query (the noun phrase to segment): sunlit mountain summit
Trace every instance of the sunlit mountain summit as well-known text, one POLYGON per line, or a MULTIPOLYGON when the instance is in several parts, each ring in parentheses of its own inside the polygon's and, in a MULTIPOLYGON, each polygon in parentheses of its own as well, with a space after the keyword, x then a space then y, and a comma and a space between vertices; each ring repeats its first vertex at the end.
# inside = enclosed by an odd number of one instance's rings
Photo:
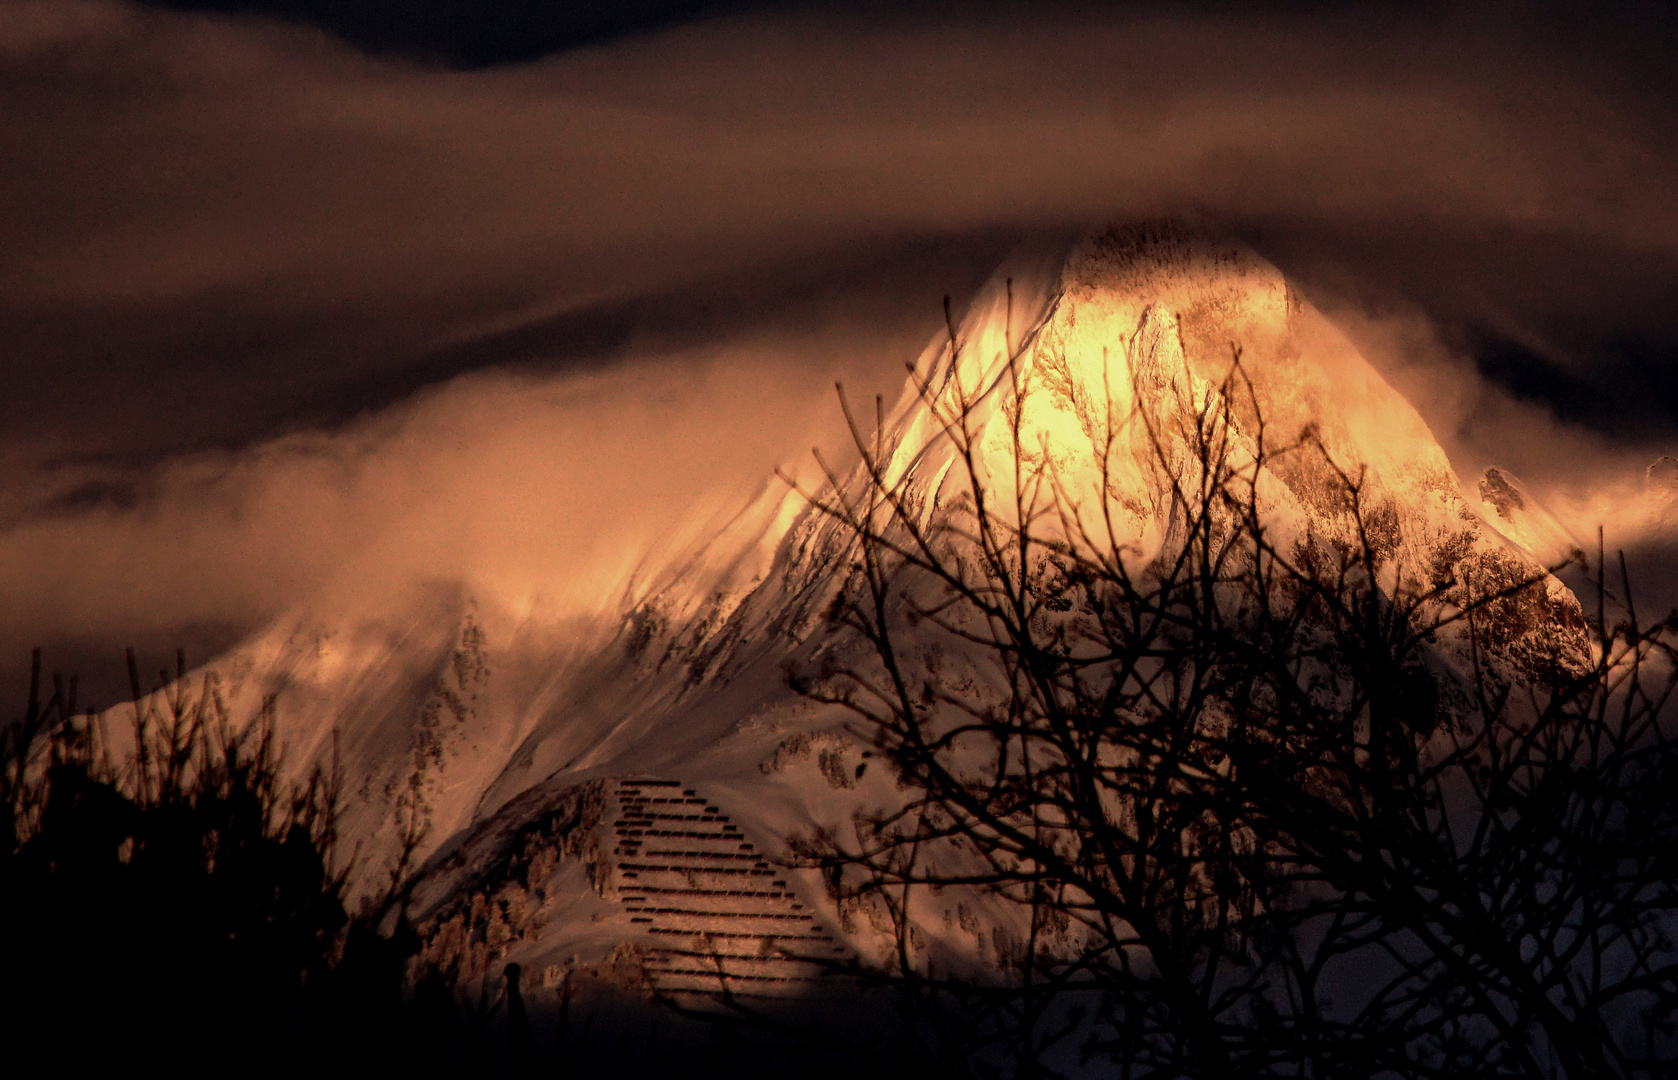
MULTIPOLYGON (((668 994, 781 993, 819 979, 833 959, 882 957, 892 929, 877 913, 839 903, 818 865, 787 865, 790 838, 851 828, 862 810, 897 799, 897 782, 845 705, 810 689, 823 673, 855 667, 866 648, 835 614, 859 575, 859 528, 885 512, 928 522, 972 512, 979 497, 1007 530, 1031 529, 1047 551, 1078 551, 1136 568, 1181 544, 1195 517, 1183 498, 1213 476, 1236 477, 1277 552, 1366 548, 1381 554, 1381 588, 1394 595, 1430 595, 1537 579, 1540 584, 1489 610, 1477 648, 1513 672, 1585 652, 1584 623, 1573 593, 1543 570, 1567 546, 1553 523, 1511 477, 1491 472, 1471 501, 1422 418, 1274 268, 1239 245, 1165 225, 1117 228, 1085 241, 1044 280, 998 279, 919 357, 899 402, 856 421, 861 464, 835 466, 825 487, 801 489, 779 480, 721 531, 645 570, 612 613, 560 621, 502 609, 453 585, 416 587, 403 607, 329 624, 300 609, 206 668, 233 716, 249 715, 270 699, 294 764, 337 759, 345 795, 340 831, 363 893, 406 882, 428 962, 479 978, 512 961, 549 984, 586 965, 668 994)), ((1013 915, 983 900, 953 900, 925 931, 974 964, 997 963, 1013 915)), ((1468 666, 1467 645, 1446 635, 1436 646, 1438 667, 1468 666)))

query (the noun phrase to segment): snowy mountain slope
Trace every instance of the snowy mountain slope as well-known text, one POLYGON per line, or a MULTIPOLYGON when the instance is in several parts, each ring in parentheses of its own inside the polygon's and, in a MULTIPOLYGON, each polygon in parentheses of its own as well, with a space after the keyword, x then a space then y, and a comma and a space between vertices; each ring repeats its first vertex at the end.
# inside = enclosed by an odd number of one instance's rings
MULTIPOLYGON (((835 910, 811 871, 782 872, 767 889, 727 888, 715 847, 737 833, 766 869, 792 833, 846 823, 859 807, 891 800, 893 780, 843 728, 848 716, 789 690, 787 668, 854 645, 835 638, 826 617, 852 551, 847 529, 777 482, 719 533, 643 575, 618 612, 562 621, 473 601, 455 587, 417 587, 405 605, 327 627, 301 611, 210 666, 235 716, 248 715, 272 694, 293 762, 323 760, 336 739, 348 794, 342 833, 358 852, 360 887, 377 890, 408 836, 418 836, 416 901, 434 956, 481 975, 502 958, 551 974, 574 959, 623 961, 622 946, 654 951, 710 926, 749 925, 761 944, 770 901, 865 955, 878 941, 865 912, 835 910), (705 868, 690 871, 690 906, 653 904, 624 876, 658 826, 655 782, 674 785, 695 824, 670 843, 708 845, 705 868)), ((1085 534, 1145 556, 1167 540, 1175 516, 1153 441, 1228 398, 1237 428, 1228 453, 1267 464, 1256 483, 1276 536, 1338 536, 1355 526, 1340 477, 1358 482, 1360 503, 1412 588, 1462 578, 1512 581, 1540 571, 1541 536, 1486 495, 1487 519, 1458 489, 1449 462, 1415 410, 1269 265, 1239 247, 1158 228, 1116 230, 1081 246, 1054 280, 991 287, 948 340, 932 343, 876 436, 887 479, 933 508, 961 497, 963 480, 938 411, 967 407, 981 481, 1009 494, 1018 457, 1057 484, 1085 534)), ((1510 661, 1579 642, 1578 603, 1552 578, 1542 597, 1509 607, 1493 637, 1510 661)), ((981 957, 1007 913, 974 907, 951 915, 950 947, 981 957)), ((862 493, 868 485, 859 473, 819 497, 862 493)), ((658 875, 700 849, 672 848, 658 875)), ((1199 466, 1180 454, 1171 467, 1181 473, 1199 466)))
POLYGON ((1678 460, 1662 456, 1641 470, 1640 483, 1623 481, 1604 490, 1560 493, 1560 505, 1549 503, 1506 467, 1487 467, 1477 481, 1478 500, 1474 504, 1485 522, 1513 545, 1539 563, 1556 569, 1557 578, 1584 597, 1596 598, 1596 569, 1598 558, 1608 559, 1606 602, 1616 618, 1626 616, 1617 555, 1623 555, 1631 580, 1633 600, 1645 621, 1678 608, 1678 590, 1671 573, 1678 551, 1678 460))
POLYGON ((1484 518, 1494 529, 1548 566, 1564 562, 1583 548, 1582 544, 1527 488, 1515 475, 1508 470, 1493 466, 1486 469, 1478 482, 1478 493, 1484 518))

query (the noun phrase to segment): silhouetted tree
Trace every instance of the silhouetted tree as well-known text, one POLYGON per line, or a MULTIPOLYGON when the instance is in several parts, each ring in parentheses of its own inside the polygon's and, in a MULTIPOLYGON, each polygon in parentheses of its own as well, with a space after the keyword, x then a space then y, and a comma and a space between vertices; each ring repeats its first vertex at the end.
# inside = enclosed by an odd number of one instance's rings
POLYGON ((1645 626, 1627 598, 1617 619, 1600 584, 1593 619, 1546 590, 1546 575, 1497 553, 1403 566, 1389 521, 1366 505, 1364 478, 1343 472, 1311 432, 1290 446, 1267 446, 1260 405, 1236 360, 1214 395, 1172 384, 1167 408, 1107 416, 1097 491, 1117 491, 1119 455, 1136 454, 1165 521, 1155 550, 1129 542, 1106 496, 1098 509, 1074 501, 1051 456, 1023 445, 1019 353, 994 386, 963 386, 953 326, 945 366, 918 387, 952 467, 936 504, 881 440, 857 437, 861 471, 810 496, 852 542, 851 574, 831 616, 862 648, 861 658, 795 674, 804 694, 843 706, 898 775, 902 799, 858 817, 852 829, 802 838, 799 857, 822 868, 842 910, 868 911, 892 931, 893 956, 856 974, 899 992, 903 1056, 952 1072, 1040 1075, 1079 1060, 1129 1076, 1653 1076, 1678 1054, 1678 755, 1668 703, 1674 684, 1673 619, 1645 626), (1281 533, 1263 491, 1266 468, 1290 456, 1319 477, 1339 507, 1335 527, 1281 533), (987 972, 936 946, 933 930, 964 897, 997 910, 987 972), (993 393, 1012 436, 1010 463, 981 446, 981 418, 993 393))

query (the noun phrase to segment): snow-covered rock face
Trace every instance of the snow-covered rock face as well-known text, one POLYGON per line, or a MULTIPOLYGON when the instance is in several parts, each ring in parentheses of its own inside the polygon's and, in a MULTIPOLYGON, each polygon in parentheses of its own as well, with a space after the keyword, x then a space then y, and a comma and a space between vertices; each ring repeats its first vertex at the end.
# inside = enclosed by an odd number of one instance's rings
MULTIPOLYGON (((414 822, 428 826, 415 857, 430 864, 418 894, 422 911, 453 918, 479 900, 519 917, 458 948, 482 961, 493 953, 537 971, 629 941, 650 944, 645 921, 616 900, 607 869, 569 865, 566 853, 605 849, 531 827, 580 784, 628 777, 676 780, 701 794, 683 796, 772 854, 790 833, 849 820, 857 807, 891 798, 887 769, 868 770, 867 749, 838 731, 847 717, 802 699, 787 686, 786 666, 835 647, 824 613, 845 572, 847 533, 783 486, 771 489, 715 539, 669 564, 615 617, 561 625, 543 621, 539 608, 514 616, 441 589, 425 592, 407 610, 378 612, 352 625, 321 627, 302 611, 212 665, 237 717, 276 693, 282 734, 297 764, 326 757, 336 728, 345 777, 345 850, 358 849, 364 888, 378 888, 414 822)), ((1421 417, 1275 269, 1242 248, 1162 229, 1113 231, 1078 248, 1054 283, 989 290, 949 341, 934 341, 880 435, 888 481, 910 485, 929 508, 960 495, 963 474, 944 429, 965 407, 981 480, 1006 496, 1019 476, 1036 476, 1077 510, 1071 528, 1144 554, 1166 541, 1173 520, 1169 486, 1200 466, 1170 439, 1228 405, 1226 452, 1238 463, 1265 462, 1254 482, 1275 530, 1334 539, 1357 525, 1345 481, 1356 482, 1363 524, 1399 571, 1391 586, 1425 589, 1445 580, 1516 581, 1537 571, 1548 539, 1513 479, 1489 474, 1475 512, 1421 417)), ((1506 606, 1494 636, 1517 661, 1579 631, 1577 602, 1553 579, 1540 594, 1506 606)), ((867 925, 826 909, 821 882, 796 872, 775 880, 830 926, 867 925)), ((607 827, 575 815, 566 829, 607 827)))
MULTIPOLYGON (((1120 418, 1136 405, 1155 427, 1170 427, 1172 408, 1205 409, 1212 398, 1228 405, 1248 449, 1263 456, 1267 470, 1286 491, 1286 500, 1320 533, 1334 534, 1350 525, 1346 479, 1361 483, 1360 507, 1366 519, 1390 527, 1398 561, 1419 579, 1434 572, 1437 552, 1472 545, 1480 522, 1461 497, 1448 461, 1417 412, 1271 266, 1239 247, 1173 234, 1126 230, 1094 240, 1067 267, 1061 301, 1040 333, 1031 358, 1047 387, 1085 413, 1108 387, 1118 399, 1132 383, 1152 400, 1114 402, 1120 418), (1171 379, 1179 384, 1175 395, 1163 389, 1171 379)), ((1109 492, 1124 501, 1127 491, 1109 492)))
MULTIPOLYGON (((1350 543, 1361 529, 1392 570, 1387 587, 1422 593, 1446 581, 1513 582, 1567 557, 1574 545, 1535 508, 1515 523, 1488 504, 1471 505, 1460 490, 1449 461, 1420 416, 1324 317, 1301 298, 1274 267, 1236 245, 1161 229, 1119 229, 1085 243, 1069 260, 1041 313, 1005 311, 1000 291, 978 306, 960 330, 956 348, 936 347, 923 358, 916 377, 930 390, 930 407, 911 391, 891 424, 892 480, 919 472, 919 483, 947 503, 962 480, 936 436, 937 418, 965 414, 977 448, 980 479, 1006 510, 1019 474, 1035 502, 1075 508, 1073 530, 1095 544, 1117 543, 1145 559, 1171 530, 1173 488, 1194 487, 1196 432, 1227 416, 1226 466, 1240 474, 1262 459, 1254 481, 1273 539, 1285 545, 1306 535, 1350 543)), ((1521 637, 1550 615, 1534 608, 1502 628, 1503 638, 1521 637)), ((1568 607, 1567 591, 1551 582, 1551 601, 1568 607)), ((1555 613, 1571 624, 1576 612, 1555 613)))

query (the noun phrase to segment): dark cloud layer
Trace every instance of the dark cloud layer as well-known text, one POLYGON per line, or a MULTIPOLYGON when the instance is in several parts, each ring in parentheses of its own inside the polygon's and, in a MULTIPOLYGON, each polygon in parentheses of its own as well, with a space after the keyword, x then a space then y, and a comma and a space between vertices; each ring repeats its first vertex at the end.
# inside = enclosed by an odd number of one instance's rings
POLYGON ((571 0, 561 3, 531 3, 518 0, 149 0, 154 6, 183 11, 257 14, 320 26, 358 46, 376 52, 439 60, 468 67, 533 60, 551 53, 702 17, 759 6, 739 0, 571 0))
POLYGON ((1671 28, 1654 8, 1604 21, 1561 7, 1432 8, 1401 16, 1372 9, 1200 7, 1126 16, 1061 5, 968 12, 810 7, 679 24, 518 65, 469 72, 366 56, 322 31, 292 25, 71 0, 10 0, 0 27, 0 352, 10 391, 0 402, 0 461, 12 479, 0 496, 1 649, 26 642, 235 635, 341 571, 344 548, 425 532, 404 573, 467 576, 512 564, 533 589, 535 554, 472 549, 439 540, 468 517, 464 492, 544 482, 543 514, 583 505, 624 545, 690 511, 694 492, 743 493, 782 456, 837 433, 821 390, 837 374, 883 389, 938 321, 938 296, 968 293, 1016 243, 1121 217, 1190 215, 1249 238, 1348 323, 1468 465, 1493 458, 1564 485, 1588 482, 1576 448, 1617 469, 1670 442, 1677 424, 1678 146, 1671 28), (461 443, 460 468, 427 465, 413 499, 442 508, 426 528, 364 486, 413 447, 400 418, 421 415, 428 437, 461 443), (518 421, 543 471, 499 470, 485 413, 526 399, 547 403, 518 421), (714 451, 686 453, 685 494, 653 481, 671 432, 719 432, 714 451), (1527 417, 1564 418, 1569 440, 1533 446, 1516 437, 1527 417), (738 423, 741 371, 766 390, 750 422, 738 423), (659 421, 638 404, 651 393, 676 412, 659 421), (115 594, 151 578, 143 604, 115 594), (172 563, 195 558, 190 582, 172 563))

